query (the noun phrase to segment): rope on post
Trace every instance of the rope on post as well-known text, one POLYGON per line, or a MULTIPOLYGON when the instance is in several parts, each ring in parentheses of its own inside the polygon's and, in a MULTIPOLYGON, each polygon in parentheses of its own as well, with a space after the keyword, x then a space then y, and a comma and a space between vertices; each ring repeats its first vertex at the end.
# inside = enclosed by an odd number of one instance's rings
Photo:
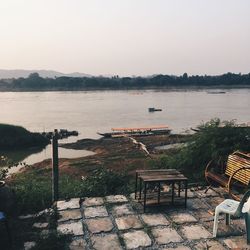
POLYGON ((53 134, 52 141, 52 201, 53 203, 57 201, 59 197, 59 190, 58 185, 59 179, 58 158, 58 133, 57 129, 55 129, 53 134))

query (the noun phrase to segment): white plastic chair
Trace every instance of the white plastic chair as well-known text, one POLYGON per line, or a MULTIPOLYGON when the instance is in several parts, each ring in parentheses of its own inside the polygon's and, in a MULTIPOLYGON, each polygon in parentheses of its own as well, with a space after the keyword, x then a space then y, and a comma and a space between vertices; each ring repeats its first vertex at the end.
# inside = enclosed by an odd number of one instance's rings
POLYGON ((214 220, 213 233, 213 237, 216 237, 217 233, 218 225, 219 214, 221 213, 225 213, 226 215, 226 225, 230 225, 230 216, 232 215, 238 217, 239 217, 243 214, 245 214, 245 218, 247 235, 248 243, 250 239, 250 228, 248 228, 249 221, 250 207, 250 197, 249 199, 250 194, 250 190, 248 190, 244 195, 240 202, 231 199, 227 199, 225 200, 216 207, 215 212, 214 220))

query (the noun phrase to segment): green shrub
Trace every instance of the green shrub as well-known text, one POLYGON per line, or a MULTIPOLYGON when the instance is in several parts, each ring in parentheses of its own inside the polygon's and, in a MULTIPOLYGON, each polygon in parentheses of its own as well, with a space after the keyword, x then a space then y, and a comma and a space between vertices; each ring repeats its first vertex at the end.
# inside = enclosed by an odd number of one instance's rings
POLYGON ((207 163, 212 159, 216 161, 221 161, 225 162, 229 154, 237 150, 240 150, 244 152, 250 152, 250 129, 246 127, 245 128, 237 127, 236 126, 234 121, 224 121, 222 122, 217 118, 199 126, 198 125, 199 132, 193 135, 189 142, 188 141, 187 146, 183 147, 179 152, 169 155, 163 156, 160 160, 156 161, 156 166, 164 168, 175 168, 180 169, 192 180, 196 181, 200 181, 204 180, 204 170, 207 163))
POLYGON ((82 190, 81 185, 82 187, 82 181, 81 179, 77 179, 71 176, 64 174, 59 177, 59 198, 61 199, 65 199, 77 197, 81 197, 82 195, 82 190))
POLYGON ((17 208, 19 213, 33 213, 42 210, 51 206, 52 195, 51 186, 51 178, 38 173, 38 170, 33 172, 25 173, 21 173, 16 175, 14 180, 11 182, 11 186, 15 192, 17 204, 17 208))
POLYGON ((130 192, 131 191, 129 183, 129 176, 124 173, 119 173, 103 168, 99 168, 101 169, 94 170, 92 174, 84 179, 81 186, 83 196, 103 196, 113 194, 125 194, 130 192))
MULTIPOLYGON (((100 168, 87 177, 83 180, 63 174, 59 175, 59 199, 66 199, 75 197, 98 196, 103 196, 113 194, 124 194, 131 191, 129 184, 129 177, 124 173, 120 174, 113 171, 100 168)), ((34 168, 25 172, 17 174, 10 184, 16 194, 17 204, 18 213, 32 213, 40 211, 51 206, 52 204, 52 185, 50 169, 44 169, 34 168)))

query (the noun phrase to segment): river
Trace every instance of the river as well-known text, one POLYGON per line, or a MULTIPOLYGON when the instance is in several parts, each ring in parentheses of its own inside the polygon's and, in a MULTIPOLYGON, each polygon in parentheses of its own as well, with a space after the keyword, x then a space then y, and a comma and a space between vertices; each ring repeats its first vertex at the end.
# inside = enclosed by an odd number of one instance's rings
MULTIPOLYGON (((216 89, 170 90, 123 91, 84 91, 72 92, 68 91, 56 92, 0 92, 0 122, 17 125, 21 125, 31 131, 37 132, 50 131, 57 129, 77 130, 81 134, 77 137, 71 137, 67 141, 71 142, 77 139, 86 138, 98 138, 97 132, 109 132, 112 127, 138 127, 158 125, 167 125, 172 129, 174 133, 180 133, 216 117, 226 120, 237 119, 238 123, 250 122, 250 89, 216 89), (162 112, 148 112, 149 107, 161 108, 162 112)), ((24 160, 31 159, 28 163, 33 163, 50 157, 50 151, 48 147, 40 153, 33 154, 24 160)), ((73 152, 74 150, 65 151, 60 155, 59 149, 59 156, 71 158, 88 155, 89 151, 73 152)))

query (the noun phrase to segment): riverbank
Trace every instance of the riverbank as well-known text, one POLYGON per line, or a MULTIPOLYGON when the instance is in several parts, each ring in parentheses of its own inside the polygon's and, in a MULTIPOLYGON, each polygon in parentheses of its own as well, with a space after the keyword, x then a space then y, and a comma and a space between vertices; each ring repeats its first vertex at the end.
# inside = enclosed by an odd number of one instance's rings
MULTIPOLYGON (((205 182, 204 177, 204 169, 207 163, 212 159, 220 159, 226 160, 229 154, 237 150, 244 152, 249 152, 250 145, 249 136, 249 129, 235 127, 234 123, 226 121, 221 123, 219 119, 215 119, 199 126, 200 132, 189 135, 174 134, 166 135, 136 137, 132 139, 127 137, 117 138, 83 139, 73 143, 63 144, 59 146, 73 149, 93 151, 95 154, 90 156, 71 159, 64 158, 59 160, 59 198, 63 199, 72 197, 91 196, 96 196, 126 193, 132 191, 134 184, 134 174, 136 169, 169 168, 179 169, 183 174, 189 178, 190 183, 205 182), (181 142, 181 148, 173 147, 167 150, 157 150, 156 147, 167 145, 180 145, 181 142)), ((51 203, 51 160, 47 160, 24 168, 20 173, 12 175, 7 181, 13 188, 17 194, 19 209, 24 212, 35 211, 39 209, 49 207, 51 203)))
MULTIPOLYGON (((229 153, 239 149, 243 152, 249 152, 250 148, 249 133, 249 129, 236 127, 233 123, 226 122, 227 126, 217 118, 203 125, 199 126, 200 131, 192 135, 181 135, 176 134, 153 136, 136 137, 137 142, 144 144, 148 151, 149 155, 130 139, 125 137, 119 138, 83 139, 74 143, 59 145, 68 148, 91 150, 96 153, 95 155, 73 159, 60 159, 59 164, 59 200, 66 200, 73 197, 104 197, 109 195, 122 194, 128 195, 134 191, 134 173, 136 169, 159 168, 175 168, 181 171, 184 175, 188 177, 190 186, 193 181, 202 182, 204 174, 204 169, 208 161, 212 159, 226 159, 229 153), (176 148, 160 151, 154 149, 158 146, 167 145, 174 145, 187 142, 192 142, 186 144, 182 149, 176 148)), ((6 181, 15 191, 17 199, 17 204, 14 210, 19 214, 34 213, 46 208, 51 207, 51 160, 47 160, 25 168, 20 173, 14 175, 6 181)))
POLYGON ((0 85, 0 92, 83 92, 81 91, 87 92, 104 91, 102 92, 109 91, 164 91, 162 92, 171 91, 198 91, 196 90, 204 91, 214 89, 232 90, 235 89, 250 89, 250 85, 248 84, 242 84, 236 85, 238 84, 230 85, 223 84, 213 85, 199 85, 193 84, 186 86, 187 85, 183 85, 177 86, 179 85, 159 86, 143 86, 131 87, 133 86, 125 87, 92 87, 72 88, 68 88, 64 87, 56 88, 51 87, 47 88, 37 88, 39 89, 26 87, 24 88, 15 88, 3 86, 0 85))
POLYGON ((96 140, 92 139, 86 139, 80 140, 74 143, 70 143, 61 145, 61 146, 66 148, 90 150, 96 153, 95 155, 77 159, 70 162, 71 168, 77 168, 77 170, 81 170, 83 175, 87 175, 97 168, 102 167, 113 170, 118 172, 123 171, 128 171, 132 176, 136 168, 146 168, 150 167, 150 163, 152 159, 156 159, 161 156, 162 152, 155 149, 155 147, 159 146, 184 142, 191 136, 189 135, 182 135, 174 134, 172 135, 142 136, 136 137, 136 141, 144 144, 146 148, 149 153, 149 155, 136 144, 129 138, 125 137, 117 138, 101 138, 96 140))
MULTIPOLYGON (((146 168, 151 167, 151 161, 160 157, 163 153, 165 154, 167 150, 156 150, 155 148, 158 146, 168 145, 185 142, 191 135, 172 134, 170 135, 144 136, 136 137, 136 140, 144 144, 149 152, 149 155, 145 154, 145 151, 142 150, 127 137, 115 138, 85 139, 79 140, 76 142, 59 144, 59 156, 61 150, 65 149, 80 150, 86 150, 91 151, 95 154, 89 156, 79 157, 71 159, 67 158, 59 158, 59 164, 60 174, 66 174, 71 177, 79 179, 83 176, 87 176, 99 168, 102 167, 119 172, 122 171, 128 171, 130 175, 134 175, 134 170, 138 168, 146 168)), ((52 160, 48 159, 41 162, 36 163, 29 167, 21 170, 21 172, 32 172, 35 168, 44 171, 49 168, 52 160)))
MULTIPOLYGON (((135 138, 146 146, 151 156, 146 155, 144 151, 139 148, 128 138, 113 138, 87 139, 80 140, 74 143, 62 144, 63 147, 68 148, 82 150, 89 150, 95 153, 94 155, 72 159, 60 158, 59 163, 59 198, 64 199, 68 197, 95 195, 105 195, 111 193, 126 193, 132 191, 133 187, 134 175, 136 169, 145 169, 154 167, 155 162, 163 156, 162 152, 154 149, 156 146, 186 141, 189 136, 185 135, 162 135, 158 136, 151 136, 137 137, 135 138)), ((38 211, 51 205, 51 158, 23 168, 17 173, 11 175, 6 181, 15 191, 17 197, 18 209, 18 213, 26 213, 38 211)), ((61 147, 59 147, 59 156, 60 152, 61 147)))

